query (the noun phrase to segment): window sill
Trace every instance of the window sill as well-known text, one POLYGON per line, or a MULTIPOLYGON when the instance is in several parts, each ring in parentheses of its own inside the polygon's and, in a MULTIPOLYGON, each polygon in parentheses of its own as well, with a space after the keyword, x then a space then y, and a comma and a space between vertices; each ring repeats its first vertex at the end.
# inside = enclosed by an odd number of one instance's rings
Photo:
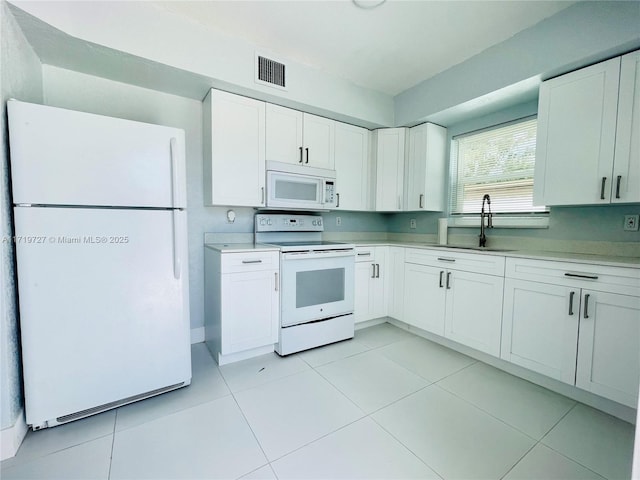
MULTIPOLYGON (((539 216, 493 216, 492 223, 494 228, 513 228, 540 229, 549 228, 549 215, 541 215, 539 216)), ((453 228, 479 228, 480 224, 480 220, 479 216, 456 216, 448 218, 448 227, 453 228)))

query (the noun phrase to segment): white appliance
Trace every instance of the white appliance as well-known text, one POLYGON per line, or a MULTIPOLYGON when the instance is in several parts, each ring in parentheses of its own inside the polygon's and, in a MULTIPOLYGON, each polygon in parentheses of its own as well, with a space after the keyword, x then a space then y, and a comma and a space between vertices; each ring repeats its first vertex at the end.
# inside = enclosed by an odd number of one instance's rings
POLYGON ((26 418, 34 430, 63 423, 190 384, 191 375, 188 297, 184 134, 182 130, 10 100, 8 109, 26 418))
POLYGON ((336 207, 336 170, 331 170, 279 162, 269 161, 267 165, 267 190, 266 207, 278 209, 314 210, 325 210, 336 207))
POLYGON ((276 350, 281 356, 350 338, 354 336, 355 247, 351 244, 321 241, 323 228, 322 217, 310 215, 274 214, 258 213, 255 217, 255 242, 280 246, 280 281, 281 303, 279 338, 276 350))

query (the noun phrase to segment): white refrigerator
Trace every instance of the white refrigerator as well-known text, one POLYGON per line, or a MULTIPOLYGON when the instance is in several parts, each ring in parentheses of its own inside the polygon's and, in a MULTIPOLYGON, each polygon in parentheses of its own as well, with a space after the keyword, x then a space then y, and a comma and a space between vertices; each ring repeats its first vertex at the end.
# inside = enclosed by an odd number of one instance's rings
POLYGON ((64 423, 190 384, 191 376, 186 208, 185 136, 183 130, 10 100, 8 106, 12 186, 26 418, 34 430, 64 423))

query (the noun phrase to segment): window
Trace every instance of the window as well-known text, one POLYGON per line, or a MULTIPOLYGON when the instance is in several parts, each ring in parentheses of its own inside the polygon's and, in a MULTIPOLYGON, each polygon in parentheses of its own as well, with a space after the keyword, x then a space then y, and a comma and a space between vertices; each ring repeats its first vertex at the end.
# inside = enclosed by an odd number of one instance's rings
POLYGON ((493 213, 516 214, 539 212, 549 212, 546 206, 533 206, 533 181, 535 158, 537 118, 528 118, 452 138, 451 150, 451 182, 450 211, 452 215, 476 214, 480 213, 483 195, 489 194, 491 198, 491 209, 493 213))

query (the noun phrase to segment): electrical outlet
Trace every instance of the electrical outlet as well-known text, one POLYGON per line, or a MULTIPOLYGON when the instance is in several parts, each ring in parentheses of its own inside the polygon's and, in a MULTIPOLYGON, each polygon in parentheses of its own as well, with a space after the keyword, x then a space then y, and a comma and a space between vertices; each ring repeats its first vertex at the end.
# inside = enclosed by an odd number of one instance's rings
POLYGON ((640 215, 625 215, 624 220, 624 230, 627 231, 638 231, 639 229, 639 223, 640 215))
POLYGON ((410 228, 412 229, 416 229, 417 224, 416 223, 416 219, 410 219, 410 228))
POLYGON ((342 217, 338 216, 336 218, 336 226, 341 226, 341 218, 342 217))

